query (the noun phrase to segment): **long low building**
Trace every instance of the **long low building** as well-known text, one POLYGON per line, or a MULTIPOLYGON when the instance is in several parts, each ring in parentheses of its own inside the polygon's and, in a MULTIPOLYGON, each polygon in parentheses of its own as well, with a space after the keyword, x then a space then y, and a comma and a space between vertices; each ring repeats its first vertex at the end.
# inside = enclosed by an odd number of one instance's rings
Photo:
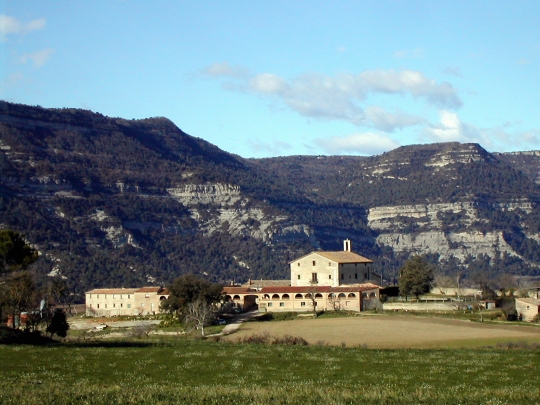
POLYGON ((375 302, 379 297, 379 286, 372 284, 356 284, 358 285, 336 286, 338 287, 324 286, 274 286, 264 287, 260 289, 247 287, 225 287, 223 291, 226 296, 226 300, 234 307, 248 310, 257 305, 259 312, 303 312, 314 311, 314 305, 317 311, 338 310, 360 311, 373 308, 375 302))
POLYGON ((516 311, 520 320, 531 322, 538 321, 538 317, 540 316, 540 299, 532 298, 515 298, 516 311))
POLYGON ((144 287, 136 288, 96 289, 86 292, 86 315, 98 317, 125 316, 152 315, 160 313, 160 303, 169 297, 169 291, 162 287, 144 287))

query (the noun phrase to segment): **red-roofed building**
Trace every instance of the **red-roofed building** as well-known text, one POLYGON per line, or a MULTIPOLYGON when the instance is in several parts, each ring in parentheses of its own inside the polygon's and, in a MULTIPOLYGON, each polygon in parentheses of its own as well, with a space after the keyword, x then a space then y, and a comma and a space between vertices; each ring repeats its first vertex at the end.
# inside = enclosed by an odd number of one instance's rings
POLYGON ((291 262, 291 279, 289 285, 285 285, 281 279, 275 286, 268 281, 250 282, 240 287, 225 287, 223 291, 228 301, 234 306, 247 310, 257 304, 260 312, 297 311, 313 311, 314 306, 319 310, 344 310, 359 311, 373 307, 378 300, 381 277, 372 270, 373 261, 351 251, 351 244, 350 240, 344 240, 344 251, 334 252, 313 252, 291 262))

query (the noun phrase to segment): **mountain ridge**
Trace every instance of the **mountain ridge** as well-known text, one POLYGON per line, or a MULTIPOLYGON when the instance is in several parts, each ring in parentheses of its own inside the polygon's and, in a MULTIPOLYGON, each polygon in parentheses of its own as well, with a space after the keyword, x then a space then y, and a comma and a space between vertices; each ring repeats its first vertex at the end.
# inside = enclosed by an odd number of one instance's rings
POLYGON ((229 282, 260 278, 288 278, 287 261, 315 249, 339 250, 342 238, 352 238, 354 250, 375 260, 378 269, 391 277, 410 253, 425 253, 447 273, 459 265, 470 273, 481 272, 537 275, 540 262, 538 255, 540 223, 538 177, 540 161, 530 159, 538 155, 490 153, 477 144, 448 143, 404 146, 377 156, 294 156, 250 160, 225 152, 203 140, 184 133, 166 117, 127 120, 75 109, 46 109, 0 102, 0 226, 21 231, 42 253, 37 272, 66 277, 78 293, 93 287, 167 283, 180 274, 194 272, 215 281, 229 282))

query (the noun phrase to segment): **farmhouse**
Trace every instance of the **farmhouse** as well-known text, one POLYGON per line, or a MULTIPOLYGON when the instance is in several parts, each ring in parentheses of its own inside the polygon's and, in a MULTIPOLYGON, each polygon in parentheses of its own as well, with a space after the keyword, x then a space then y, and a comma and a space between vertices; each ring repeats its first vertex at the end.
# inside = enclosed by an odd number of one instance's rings
POLYGON ((344 251, 331 252, 317 251, 304 256, 290 262, 291 276, 290 282, 286 286, 283 280, 275 280, 273 284, 270 280, 252 281, 240 287, 224 287, 224 293, 229 303, 233 306, 247 310, 257 305, 260 312, 298 311, 329 310, 342 310, 360 311, 372 307, 378 301, 381 276, 372 271, 373 261, 352 252, 350 240, 344 240, 344 251))
POLYGON ((169 296, 168 290, 162 287, 144 287, 140 288, 96 289, 86 292, 86 316, 102 316, 106 317, 117 316, 151 315, 160 313, 160 303, 169 296))
POLYGON ((540 299, 530 298, 515 298, 515 303, 516 309, 519 319, 530 322, 537 320, 540 313, 540 299))
MULTIPOLYGON (((340 310, 361 311, 375 306, 378 301, 381 276, 373 272, 373 261, 352 252, 350 240, 344 240, 344 251, 325 252, 321 251, 313 252, 290 262, 291 276, 290 280, 269 280, 251 281, 241 286, 226 286, 223 290, 227 303, 232 307, 247 310, 257 306, 260 312, 290 311, 305 312, 316 310, 340 310)), ((169 291, 162 287, 145 287, 139 288, 97 289, 86 292, 86 316, 121 316, 150 315, 160 313, 160 303, 169 297, 169 291)))

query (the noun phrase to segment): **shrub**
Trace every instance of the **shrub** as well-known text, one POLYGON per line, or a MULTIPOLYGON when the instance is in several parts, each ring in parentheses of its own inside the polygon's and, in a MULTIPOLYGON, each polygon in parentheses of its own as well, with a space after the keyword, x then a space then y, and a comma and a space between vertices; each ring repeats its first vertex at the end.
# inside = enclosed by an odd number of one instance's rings
POLYGON ((261 344, 284 345, 299 345, 306 346, 310 344, 306 340, 302 338, 289 335, 281 336, 272 336, 266 333, 264 334, 254 334, 242 337, 238 339, 238 343, 257 344, 261 344))

